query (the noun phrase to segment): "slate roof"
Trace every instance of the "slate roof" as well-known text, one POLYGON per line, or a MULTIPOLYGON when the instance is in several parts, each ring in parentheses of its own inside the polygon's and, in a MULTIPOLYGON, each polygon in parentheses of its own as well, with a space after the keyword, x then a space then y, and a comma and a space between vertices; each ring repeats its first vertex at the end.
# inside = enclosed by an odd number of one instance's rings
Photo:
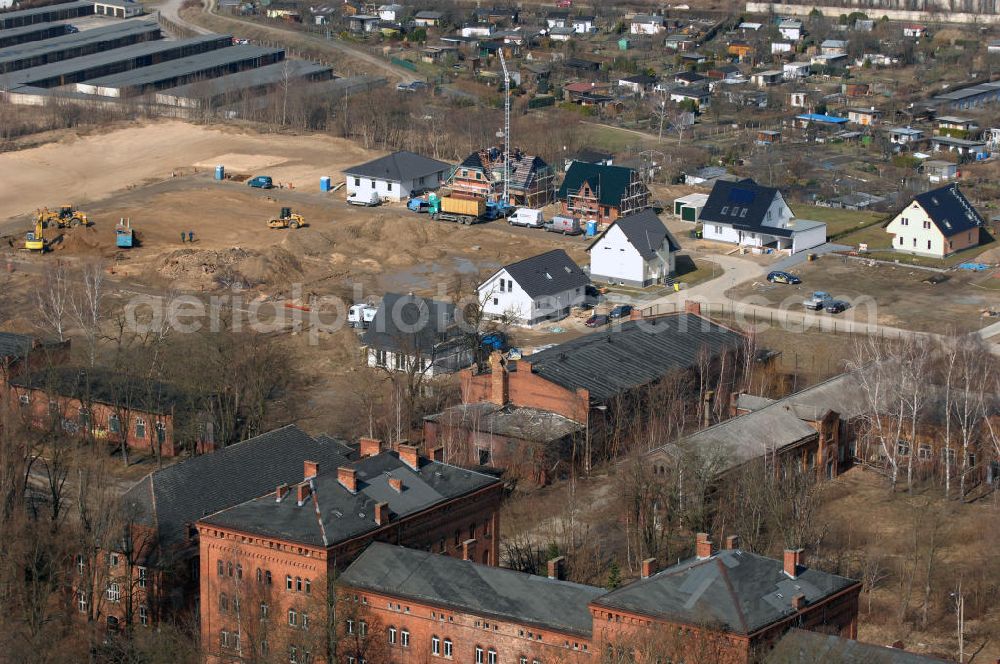
POLYGON ((85 368, 69 366, 56 366, 13 377, 9 384, 19 387, 42 390, 50 394, 114 406, 124 402, 135 410, 164 414, 169 413, 175 409, 190 406, 194 395, 184 391, 172 384, 159 381, 145 381, 133 376, 125 376, 110 370, 101 368, 85 368))
POLYGON ((674 371, 683 370, 697 365, 703 350, 714 356, 727 349, 740 347, 744 339, 741 334, 694 314, 680 313, 642 320, 630 321, 559 344, 525 358, 532 371, 550 381, 572 390, 586 388, 592 399, 602 403, 627 390, 649 384, 674 371))
POLYGON ((984 220, 961 192, 955 183, 917 195, 914 199, 925 211, 935 225, 946 237, 962 232, 977 228, 984 225, 984 220))
POLYGON ((647 74, 639 74, 627 77, 626 77, 619 80, 629 83, 633 83, 645 86, 650 86, 656 84, 658 80, 655 76, 651 76, 647 74))
POLYGON ((797 613, 791 604, 794 595, 804 595, 807 605, 816 603, 855 585, 857 581, 810 568, 801 569, 794 580, 783 572, 783 562, 737 549, 720 551, 705 559, 690 559, 668 568, 646 579, 642 579, 594 600, 596 606, 627 611, 692 625, 713 625, 735 634, 747 635, 797 613))
POLYGON ((583 148, 575 153, 571 160, 577 161, 581 161, 589 163, 595 163, 613 159, 613 154, 606 152, 597 150, 590 148, 583 148))
POLYGON ((586 163, 587 162, 572 162, 558 191, 557 198, 565 201, 569 191, 579 190, 586 181, 598 195, 600 204, 616 207, 620 206, 629 184, 635 171, 629 168, 586 163))
POLYGON ((706 80, 705 76, 695 72, 684 71, 676 74, 674 78, 678 81, 684 81, 689 83, 693 83, 706 80))
POLYGON ((579 266, 573 262, 563 249, 555 249, 505 266, 500 270, 505 270, 522 289, 532 298, 555 295, 573 289, 582 287, 590 283, 589 279, 579 266))
POLYGON ((775 188, 758 185, 754 180, 748 178, 734 182, 722 180, 716 181, 699 218, 704 223, 719 223, 726 224, 738 229, 750 231, 758 231, 777 236, 788 237, 792 236, 792 230, 769 226, 763 227, 767 212, 779 190, 775 188))
POLYGON ((363 344, 380 350, 429 353, 439 348, 441 344, 458 341, 462 333, 456 325, 456 308, 454 304, 408 294, 385 293, 373 320, 361 338, 363 344))
POLYGON ((335 468, 349 462, 342 453, 342 442, 332 444, 314 439, 293 424, 260 435, 211 453, 194 457, 151 473, 138 482, 123 495, 123 502, 129 514, 139 522, 155 529, 161 545, 182 545, 188 536, 188 528, 202 517, 272 491, 280 484, 300 481, 303 477, 303 462, 307 460, 319 462, 321 468, 335 468))
POLYGON ((565 417, 549 411, 507 405, 501 406, 487 402, 455 405, 440 413, 424 417, 426 421, 436 422, 447 427, 458 427, 463 429, 538 443, 551 443, 583 431, 585 426, 565 417))
POLYGON ((32 348, 34 343, 33 337, 26 335, 7 332, 0 332, 0 357, 9 360, 17 360, 22 359, 28 355, 32 348))
POLYGON ((481 616, 541 627, 568 634, 591 637, 593 621, 587 603, 604 593, 603 589, 461 560, 452 557, 381 543, 373 543, 355 560, 339 578, 340 583, 351 587, 389 594, 481 616))
MULTIPOLYGON (((320 474, 311 481, 311 497, 302 507, 297 504, 294 487, 280 502, 276 500, 273 486, 270 493, 203 518, 202 523, 232 528, 245 533, 271 537, 312 546, 325 547, 371 532, 379 527, 374 520, 375 504, 386 502, 393 520, 418 513, 444 501, 465 495, 499 482, 495 477, 438 462, 422 460, 420 470, 414 470, 400 460, 396 452, 384 452, 376 456, 339 464, 355 469, 357 478, 357 492, 352 494, 338 480, 337 466, 320 466, 320 474), (402 480, 403 490, 399 493, 388 485, 391 478, 402 480)), ((302 472, 294 481, 302 482, 302 472)))
POLYGON ((400 151, 345 170, 346 175, 366 177, 381 179, 397 182, 407 181, 441 172, 446 172, 450 170, 450 164, 407 151, 400 151))
POLYGON ((864 643, 833 635, 793 628, 777 644, 764 660, 765 664, 945 664, 950 661, 894 648, 864 643))
POLYGON ((669 251, 673 252, 678 251, 680 247, 676 239, 659 218, 653 210, 648 209, 634 214, 618 218, 587 247, 588 252, 601 241, 601 240, 615 225, 622 230, 630 244, 637 250, 644 260, 652 260, 656 256, 665 239, 668 243, 669 251))

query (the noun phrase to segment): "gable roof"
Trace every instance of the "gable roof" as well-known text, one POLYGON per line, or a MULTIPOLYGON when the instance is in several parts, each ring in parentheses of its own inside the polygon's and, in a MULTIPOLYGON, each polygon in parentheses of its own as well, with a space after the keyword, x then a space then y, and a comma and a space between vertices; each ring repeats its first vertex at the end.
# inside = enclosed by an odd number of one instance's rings
POLYGON ((627 390, 647 385, 672 372, 696 366, 704 350, 712 357, 725 350, 739 347, 743 340, 742 335, 705 318, 690 313, 679 313, 641 320, 630 321, 559 344, 524 358, 533 372, 552 382, 571 390, 586 389, 594 401, 606 401, 627 390))
POLYGON ((585 147, 576 152, 571 158, 571 161, 581 161, 589 163, 595 163, 614 159, 613 158, 613 154, 608 152, 602 151, 587 147, 585 147))
POLYGON ((793 579, 784 573, 782 561, 736 549, 719 551, 706 559, 690 559, 668 568, 646 579, 642 579, 594 600, 593 605, 632 612, 692 625, 710 625, 732 633, 746 635, 791 616, 798 611, 792 607, 792 596, 803 594, 807 604, 815 604, 859 583, 853 580, 807 567, 793 579))
POLYGON ((182 544, 188 537, 188 527, 204 516, 272 491, 280 484, 297 482, 303 478, 303 461, 317 461, 321 467, 337 467, 348 462, 341 444, 315 440, 295 425, 288 425, 208 454, 197 456, 148 474, 126 492, 122 498, 126 511, 140 523, 154 528, 160 545, 182 544))
POLYGON ((362 336, 362 344, 381 350, 430 353, 441 344, 458 338, 460 331, 456 326, 456 308, 454 304, 408 294, 385 293, 371 323, 362 336))
MULTIPOLYGON (((747 230, 760 230, 767 212, 778 193, 777 188, 760 186, 750 178, 737 181, 716 180, 699 218, 704 222, 729 224, 735 228, 747 230)), ((791 230, 768 226, 766 232, 775 235, 791 234, 791 230)))
POLYGON ((635 172, 633 169, 617 166, 612 166, 575 161, 571 164, 557 193, 557 199, 566 200, 569 191, 579 190, 586 181, 598 195, 600 204, 616 207, 620 205, 635 172))
POLYGON ((138 376, 123 374, 104 367, 79 367, 59 365, 16 376, 10 380, 10 384, 17 387, 40 390, 52 396, 59 396, 91 403, 99 403, 111 406, 128 405, 132 410, 149 413, 166 414, 174 410, 190 409, 200 395, 186 391, 173 384, 155 380, 146 380, 138 376))
POLYGON ((977 211, 961 192, 956 184, 952 184, 917 195, 914 199, 925 211, 938 229, 946 237, 982 226, 984 221, 977 211))
POLYGON ((613 227, 618 227, 624 234, 629 243, 636 249, 644 260, 651 260, 657 256, 657 252, 666 239, 670 252, 678 251, 680 247, 675 238, 662 222, 653 210, 648 209, 634 214, 618 218, 606 229, 586 248, 588 252, 601 241, 613 227))
MULTIPOLYGON (((420 468, 416 471, 402 461, 396 452, 383 452, 377 455, 329 466, 320 465, 320 473, 310 481, 310 498, 301 507, 297 502, 294 488, 280 500, 276 500, 274 484, 269 493, 215 513, 200 520, 206 524, 232 528, 240 531, 318 547, 327 547, 381 528, 375 521, 375 505, 385 502, 393 519, 403 518, 418 513, 444 501, 471 493, 500 482, 497 478, 478 472, 433 461, 421 460, 420 468), (338 481, 338 466, 350 467, 356 471, 357 490, 353 494, 338 481), (390 486, 389 479, 402 480, 402 491, 397 491, 390 486)), ((295 483, 304 481, 301 469, 295 483)))
POLYGON ((945 664, 950 661, 894 648, 865 643, 834 635, 793 628, 781 638, 765 659, 766 664, 945 664))
POLYGON ((675 80, 691 82, 692 83, 705 80, 706 78, 705 76, 696 72, 683 71, 678 73, 674 75, 675 80))
POLYGON ((450 164, 407 151, 400 151, 350 168, 343 171, 347 175, 369 177, 399 182, 415 179, 436 173, 450 170, 450 164))
POLYGON ((33 347, 34 343, 34 338, 28 335, 6 332, 0 332, 0 358, 7 360, 17 360, 22 359, 27 356, 33 347))
POLYGON ((505 266, 500 270, 505 270, 524 291, 532 298, 554 295, 573 289, 582 287, 589 283, 589 279, 577 264, 573 262, 563 249, 555 249, 505 266))
POLYGON ((588 606, 590 601, 604 593, 604 589, 461 560, 448 556, 382 543, 373 543, 339 576, 339 582, 345 585, 451 608, 479 616, 486 616, 583 636, 591 636, 593 622, 588 606))

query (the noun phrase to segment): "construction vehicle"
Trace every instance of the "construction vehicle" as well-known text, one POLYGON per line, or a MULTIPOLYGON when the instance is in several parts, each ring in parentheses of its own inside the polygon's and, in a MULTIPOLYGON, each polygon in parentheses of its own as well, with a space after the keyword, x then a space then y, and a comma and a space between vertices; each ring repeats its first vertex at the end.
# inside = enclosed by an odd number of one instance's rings
POLYGON ((482 221, 486 218, 487 206, 485 201, 481 199, 467 199, 451 197, 439 197, 435 194, 430 194, 428 198, 430 217, 435 220, 453 221, 465 225, 470 225, 482 221))
POLYGON ((116 247, 121 248, 133 248, 137 243, 137 238, 130 224, 130 219, 121 218, 115 229, 116 237, 116 247))
POLYGON ((300 214, 292 212, 290 207, 282 207, 281 212, 278 218, 273 217, 268 220, 267 224, 270 229, 284 229, 286 228, 295 229, 306 225, 304 217, 300 214))
POLYGON ((377 309, 374 305, 367 304, 355 304, 350 307, 348 313, 348 323, 350 327, 367 329, 377 313, 377 309))
POLYGON ((51 211, 45 208, 38 212, 38 219, 42 222, 45 227, 53 226, 59 228, 77 227, 78 225, 89 226, 90 223, 86 215, 80 211, 74 209, 72 205, 67 204, 62 206, 56 211, 51 211))
POLYGON ((48 244, 44 236, 44 224, 41 214, 36 218, 34 230, 27 233, 25 241, 25 249, 32 251, 36 251, 44 253, 48 248, 48 244))

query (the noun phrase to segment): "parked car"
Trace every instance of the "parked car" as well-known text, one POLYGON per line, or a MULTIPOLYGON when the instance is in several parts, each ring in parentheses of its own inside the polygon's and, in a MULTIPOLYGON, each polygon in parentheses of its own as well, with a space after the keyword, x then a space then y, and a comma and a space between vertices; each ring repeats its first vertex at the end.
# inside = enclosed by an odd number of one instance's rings
POLYGON ((567 235, 579 235, 584 232, 578 218, 559 215, 555 215, 550 222, 544 224, 544 230, 551 232, 558 232, 567 235))
POLYGON ((533 228, 542 228, 544 224, 544 216, 542 210, 523 207, 517 209, 512 215, 508 217, 508 223, 513 226, 515 225, 533 228))
POLYGON ((611 319, 626 318, 630 316, 633 309, 633 305, 629 305, 619 305, 614 307, 609 314, 611 319))
POLYGON ((585 323, 586 327, 594 328, 606 325, 611 321, 608 315, 600 314, 590 316, 585 323))
POLYGON ((824 306, 824 310, 828 313, 833 314, 837 314, 842 312, 849 308, 849 304, 847 302, 840 300, 829 300, 824 306))
POLYGON ((801 279, 797 276, 787 272, 781 271, 772 271, 767 276, 767 280, 772 283, 778 283, 796 285, 801 283, 801 279))
POLYGON ((832 296, 828 293, 819 291, 814 292, 802 302, 803 306, 807 309, 818 311, 824 308, 827 303, 833 300, 832 296))
POLYGON ((409 83, 398 83, 396 87, 398 91, 408 92, 412 91, 410 87, 409 83))
POLYGON ((270 189, 273 188, 273 182, 271 176, 255 176, 247 181, 247 185, 254 188, 270 189))

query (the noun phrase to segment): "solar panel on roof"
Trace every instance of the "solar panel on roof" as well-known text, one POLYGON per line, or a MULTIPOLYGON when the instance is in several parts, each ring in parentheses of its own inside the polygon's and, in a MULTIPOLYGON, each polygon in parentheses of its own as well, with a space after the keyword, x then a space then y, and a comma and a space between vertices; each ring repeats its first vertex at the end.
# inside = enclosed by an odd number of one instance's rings
POLYGON ((755 192, 751 190, 734 188, 730 190, 728 200, 731 202, 741 204, 748 204, 752 203, 755 197, 755 192))

